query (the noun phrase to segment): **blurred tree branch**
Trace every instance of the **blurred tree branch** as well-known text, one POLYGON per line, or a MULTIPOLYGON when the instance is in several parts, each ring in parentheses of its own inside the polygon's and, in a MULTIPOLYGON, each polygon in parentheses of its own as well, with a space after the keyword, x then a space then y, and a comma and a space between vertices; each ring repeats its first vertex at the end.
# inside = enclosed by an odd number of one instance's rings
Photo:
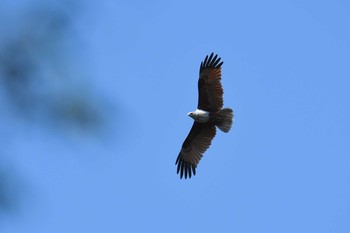
MULTIPOLYGON (((19 14, 12 13, 9 18, 0 21, 0 98, 3 106, 2 111, 7 113, 11 119, 15 116, 23 119, 28 124, 35 123, 44 129, 69 130, 85 135, 95 135, 102 129, 108 128, 106 118, 106 107, 103 100, 96 94, 86 78, 89 72, 83 64, 79 57, 79 42, 75 39, 70 27, 77 15, 77 4, 72 5, 73 1, 64 1, 60 6, 41 3, 37 5, 32 6, 19 14), (11 34, 3 30, 11 28, 11 34), (10 17, 21 17, 19 20, 10 17)), ((18 201, 18 190, 14 189, 16 180, 11 178, 16 175, 0 166, 0 210, 8 212, 16 208, 18 201)), ((11 137, 11 132, 1 132, 4 137, 11 137)), ((4 158, 0 156, 0 165, 2 165, 4 158)), ((12 127, 10 131, 17 129, 12 127)))
POLYGON ((96 105, 96 96, 91 95, 91 87, 87 86, 88 81, 81 78, 86 76, 86 72, 76 55, 79 51, 73 51, 67 48, 72 48, 77 41, 74 41, 69 33, 69 28, 76 14, 76 9, 68 11, 67 6, 57 8, 40 6, 28 12, 19 25, 15 25, 17 33, 9 37, 3 36, 0 46, 0 76, 1 86, 12 109, 19 115, 25 119, 35 120, 52 125, 72 127, 79 129, 84 133, 88 131, 93 132, 104 125, 103 109, 96 105), (67 46, 67 44, 73 43, 73 46, 67 46), (74 15, 68 12, 75 12, 74 15))

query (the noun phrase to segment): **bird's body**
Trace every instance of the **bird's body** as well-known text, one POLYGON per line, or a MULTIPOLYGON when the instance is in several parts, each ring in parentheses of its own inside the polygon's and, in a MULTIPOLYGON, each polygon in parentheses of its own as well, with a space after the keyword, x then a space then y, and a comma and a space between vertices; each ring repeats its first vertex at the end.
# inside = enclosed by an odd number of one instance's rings
POLYGON ((186 178, 196 174, 196 168, 205 151, 210 147, 212 139, 216 136, 216 127, 217 127, 224 132, 228 132, 232 126, 233 118, 233 111, 229 108, 222 108, 223 104, 223 90, 221 84, 221 65, 224 63, 219 61, 222 60, 212 53, 209 57, 207 55, 200 67, 200 75, 198 85, 199 96, 197 109, 193 112, 188 113, 188 115, 195 120, 190 132, 184 142, 181 150, 176 161, 178 174, 180 171, 180 178, 184 176, 186 178))
POLYGON ((189 116, 195 120, 195 121, 200 123, 204 123, 208 122, 210 117, 210 113, 207 111, 202 110, 198 109, 197 109, 193 112, 188 113, 188 117, 189 116))

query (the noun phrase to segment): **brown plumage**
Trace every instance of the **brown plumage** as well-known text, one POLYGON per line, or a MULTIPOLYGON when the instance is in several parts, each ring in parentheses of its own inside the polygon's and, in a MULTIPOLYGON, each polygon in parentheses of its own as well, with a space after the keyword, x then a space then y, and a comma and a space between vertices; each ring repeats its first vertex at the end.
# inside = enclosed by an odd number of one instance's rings
POLYGON ((216 134, 216 127, 217 127, 224 132, 228 132, 231 127, 233 119, 233 113, 232 109, 226 108, 222 109, 223 105, 223 89, 221 83, 221 67, 223 63, 220 58, 212 53, 209 57, 207 55, 200 66, 198 86, 198 90, 199 94, 197 110, 189 114, 195 121, 189 133, 182 146, 182 148, 176 160, 177 168, 177 173, 180 173, 180 178, 184 177, 186 178, 196 174, 196 168, 205 151, 207 150, 216 134), (206 120, 201 119, 198 115, 200 115, 206 120))

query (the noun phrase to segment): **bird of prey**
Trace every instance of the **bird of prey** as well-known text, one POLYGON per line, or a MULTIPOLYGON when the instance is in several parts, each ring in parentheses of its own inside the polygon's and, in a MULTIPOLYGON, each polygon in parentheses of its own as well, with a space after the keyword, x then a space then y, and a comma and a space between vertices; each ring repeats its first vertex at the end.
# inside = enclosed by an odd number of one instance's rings
POLYGON ((233 120, 233 110, 229 108, 223 108, 223 89, 221 83, 221 67, 223 63, 219 61, 222 59, 213 53, 208 58, 208 54, 200 65, 198 87, 199 96, 197 109, 193 112, 189 112, 187 115, 194 119, 194 123, 187 137, 183 143, 181 150, 176 160, 177 168, 177 173, 180 173, 180 179, 184 176, 186 180, 188 176, 190 179, 191 176, 196 174, 196 168, 205 151, 207 150, 216 134, 216 127, 226 133, 230 130, 233 120))

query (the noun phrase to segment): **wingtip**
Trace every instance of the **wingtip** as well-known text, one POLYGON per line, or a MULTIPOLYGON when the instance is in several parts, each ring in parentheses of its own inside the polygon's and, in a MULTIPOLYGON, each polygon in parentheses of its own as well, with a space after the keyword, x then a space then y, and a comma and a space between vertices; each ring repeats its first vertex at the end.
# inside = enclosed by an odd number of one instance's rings
POLYGON ((221 67, 223 63, 223 61, 221 61, 221 56, 220 58, 217 53, 216 55, 213 51, 210 55, 206 55, 206 56, 203 62, 201 62, 200 68, 200 72, 205 68, 216 68, 216 69, 221 67))
POLYGON ((213 57, 214 53, 210 53, 212 54, 209 56, 208 62, 207 60, 207 65, 210 65, 213 57))
POLYGON ((183 160, 180 159, 176 161, 177 167, 177 174, 181 175, 180 176, 180 179, 184 178, 185 179, 190 179, 191 177, 196 175, 196 166, 193 164, 188 163, 183 161, 183 160))

